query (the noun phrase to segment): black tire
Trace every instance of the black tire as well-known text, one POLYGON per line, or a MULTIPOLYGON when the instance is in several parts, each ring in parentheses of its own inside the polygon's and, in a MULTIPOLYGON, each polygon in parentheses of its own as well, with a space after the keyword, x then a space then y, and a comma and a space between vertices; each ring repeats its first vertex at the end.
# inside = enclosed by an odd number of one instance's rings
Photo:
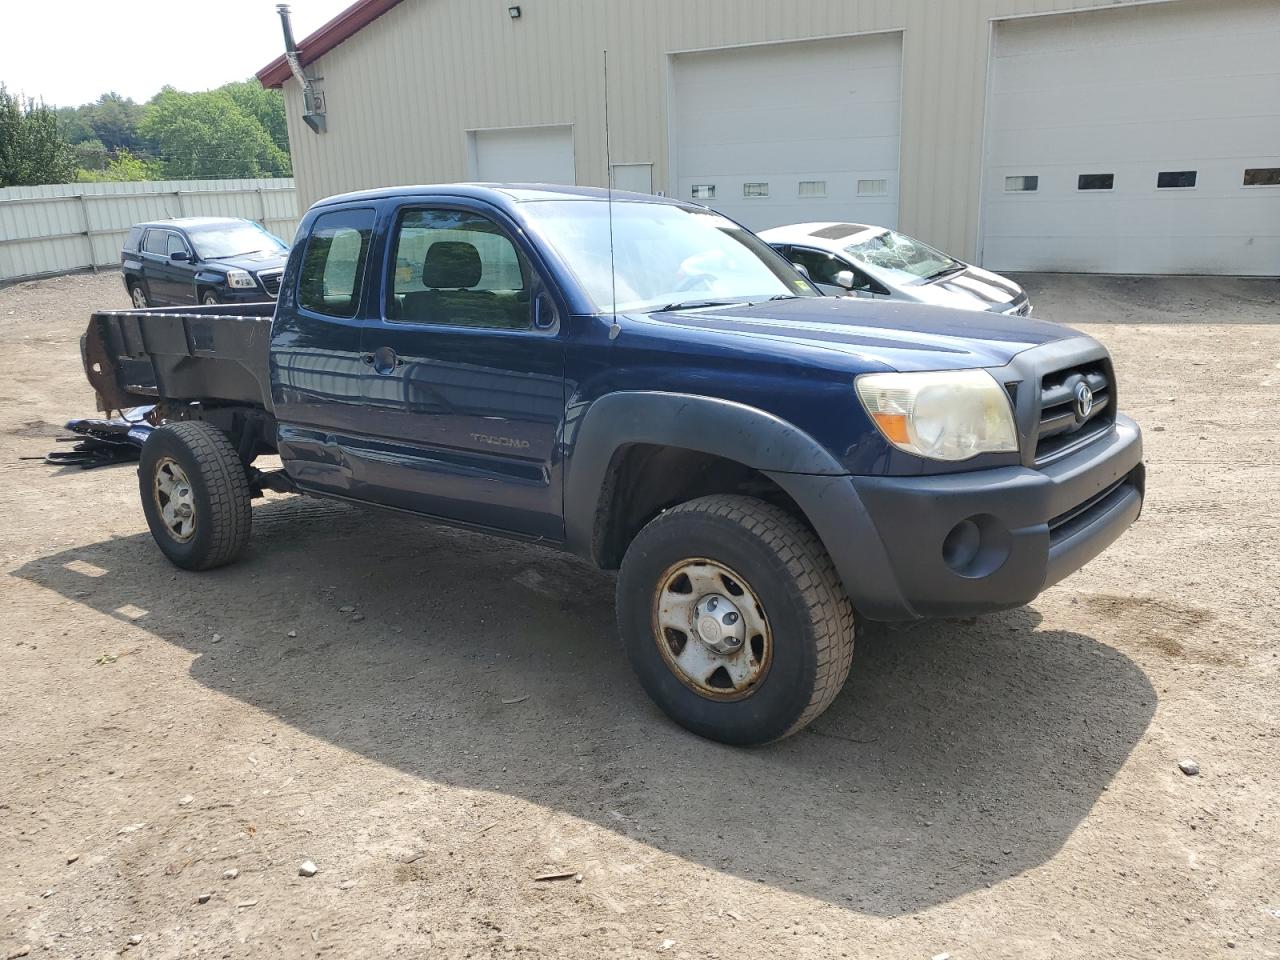
POLYGON ((211 290, 205 290, 200 297, 200 301, 202 305, 217 305, 221 303, 221 301, 215 291, 211 290))
MULTIPOLYGON (((831 560, 815 533, 786 511, 750 497, 714 494, 667 509, 639 532, 625 554, 617 582, 617 609, 623 642, 631 663, 649 696, 675 721, 700 736, 735 745, 754 745, 781 739, 802 729, 829 706, 846 680, 852 661, 855 613, 831 560), (766 665, 757 681, 731 699, 700 691, 670 663, 661 643, 675 644, 658 629, 660 591, 682 562, 710 561, 738 575, 759 600, 770 636, 770 653, 759 658, 766 665)), ((685 642, 698 643, 693 632, 685 642)))
POLYGON ((249 541, 251 526, 251 495, 246 470, 227 435, 202 420, 167 424, 155 430, 145 442, 140 456, 139 487, 144 513, 153 536, 160 549, 176 566, 191 570, 208 570, 234 561, 249 541), (164 470, 164 482, 173 483, 175 463, 187 482, 182 486, 183 506, 192 508, 192 529, 174 532, 163 512, 168 499, 157 492, 159 474, 164 470))
POLYGON ((148 292, 144 283, 140 280, 135 280, 130 283, 128 288, 132 306, 138 309, 149 307, 151 305, 148 292))

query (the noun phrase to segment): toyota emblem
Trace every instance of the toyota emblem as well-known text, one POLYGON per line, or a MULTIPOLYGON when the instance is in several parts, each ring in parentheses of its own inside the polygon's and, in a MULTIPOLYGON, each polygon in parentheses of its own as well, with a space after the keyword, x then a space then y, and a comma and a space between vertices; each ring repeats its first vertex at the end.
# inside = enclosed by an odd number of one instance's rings
POLYGON ((1094 405, 1094 395, 1087 382, 1081 381, 1074 387, 1074 397, 1075 413, 1078 420, 1082 422, 1090 416, 1094 405))

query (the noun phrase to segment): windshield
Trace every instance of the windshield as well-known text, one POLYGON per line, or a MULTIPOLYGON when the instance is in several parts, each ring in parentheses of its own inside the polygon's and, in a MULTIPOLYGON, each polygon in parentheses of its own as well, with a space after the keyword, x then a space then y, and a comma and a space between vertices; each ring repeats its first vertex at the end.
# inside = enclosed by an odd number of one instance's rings
POLYGON ((920 241, 892 231, 886 230, 871 237, 849 245, 843 248, 854 260, 885 272, 889 281, 903 284, 917 283, 962 268, 962 263, 920 241))
POLYGON ((611 275, 609 205, 599 201, 538 201, 524 205, 536 230, 555 248, 586 290, 599 313, 611 312, 616 287, 617 312, 651 312, 680 303, 693 305, 724 301, 758 302, 773 298, 819 295, 818 291, 763 241, 735 223, 715 213, 659 203, 616 201, 612 204, 614 271, 611 275))
POLYGON ((202 227, 188 228, 187 232, 195 248, 197 255, 202 259, 216 259, 262 252, 279 253, 286 251, 287 244, 255 223, 243 221, 234 223, 210 225, 202 227))

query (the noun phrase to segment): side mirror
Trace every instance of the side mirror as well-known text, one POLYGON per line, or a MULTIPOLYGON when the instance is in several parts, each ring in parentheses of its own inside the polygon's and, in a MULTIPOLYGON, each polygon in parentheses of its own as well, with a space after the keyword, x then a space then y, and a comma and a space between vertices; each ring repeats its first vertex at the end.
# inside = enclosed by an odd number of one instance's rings
POLYGON ((791 265, 807 280, 811 280, 809 272, 805 266, 801 264, 793 262, 791 265))
POLYGON ((170 254, 170 260, 176 262, 188 262, 192 259, 190 253, 186 251, 176 251, 170 254))
POLYGON ((854 273, 849 270, 841 270, 836 273, 833 278, 835 285, 847 290, 853 290, 857 288, 858 284, 854 273))

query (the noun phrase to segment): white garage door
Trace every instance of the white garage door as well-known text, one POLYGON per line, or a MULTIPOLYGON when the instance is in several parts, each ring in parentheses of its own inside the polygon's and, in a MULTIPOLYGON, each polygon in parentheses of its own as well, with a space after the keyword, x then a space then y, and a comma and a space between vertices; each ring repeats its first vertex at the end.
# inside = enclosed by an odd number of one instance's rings
POLYGON ((677 196, 705 203, 755 229, 803 221, 839 220, 897 226, 901 67, 901 34, 889 34, 744 47, 675 56, 671 128, 677 196))
POLYGON ((563 125, 509 128, 474 131, 469 133, 471 177, 479 182, 508 182, 576 184, 572 127, 563 125))
POLYGON ((982 263, 994 269, 1138 273, 1189 273, 1271 275, 1280 274, 1280 5, 1269 0, 1190 1, 1004 22, 997 25, 991 75, 984 184, 982 263))

